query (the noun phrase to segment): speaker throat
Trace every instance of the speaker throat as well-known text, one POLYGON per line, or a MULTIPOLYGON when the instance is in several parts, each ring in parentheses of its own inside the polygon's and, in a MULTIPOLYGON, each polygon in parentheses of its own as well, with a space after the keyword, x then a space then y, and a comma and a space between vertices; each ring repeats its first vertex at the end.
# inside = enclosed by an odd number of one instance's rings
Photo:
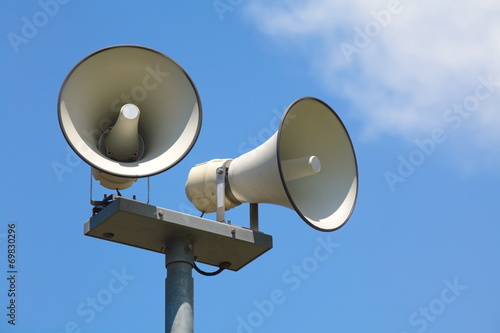
POLYGON ((109 134, 113 128, 113 126, 110 126, 102 133, 98 141, 98 148, 101 153, 107 158, 111 160, 122 162, 135 162, 141 159, 144 155, 145 150, 145 146, 143 138, 139 132, 138 136, 139 142, 138 149, 130 153, 129 157, 125 159, 121 159, 115 158, 113 152, 106 147, 105 143, 107 138, 109 134))

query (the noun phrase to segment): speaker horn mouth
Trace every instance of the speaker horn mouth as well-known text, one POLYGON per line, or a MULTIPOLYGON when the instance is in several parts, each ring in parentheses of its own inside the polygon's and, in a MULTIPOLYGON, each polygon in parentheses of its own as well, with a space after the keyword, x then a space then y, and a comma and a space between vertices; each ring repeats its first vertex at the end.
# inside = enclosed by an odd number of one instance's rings
MULTIPOLYGON (((116 45, 101 49, 85 57, 70 70, 61 87, 58 99, 58 112, 59 124, 66 140, 75 153, 93 168, 114 176, 128 178, 140 178, 152 176, 168 170, 177 164, 187 155, 194 145, 200 133, 202 118, 202 109, 200 97, 194 84, 184 69, 173 60, 162 53, 146 47, 135 45, 116 45), (117 112, 124 103, 134 103, 140 110, 140 122, 135 143, 125 144, 127 148, 121 157, 119 143, 117 149, 107 146, 116 128, 117 112)), ((126 112, 125 118, 135 118, 133 108, 126 112)))
POLYGON ((284 191, 292 207, 307 224, 320 231, 332 231, 341 227, 348 221, 355 207, 358 189, 358 171, 356 158, 353 145, 346 128, 335 111, 324 102, 314 97, 302 97, 290 104, 284 114, 279 127, 276 149, 277 164, 284 191), (301 156, 310 156, 309 161, 310 169, 321 168, 317 174, 310 177, 295 177, 297 168, 292 166, 298 162, 290 164, 290 160, 296 159, 302 161, 300 170, 307 170, 308 166, 303 160, 309 158, 301 156), (316 162, 313 157, 319 158, 316 162))

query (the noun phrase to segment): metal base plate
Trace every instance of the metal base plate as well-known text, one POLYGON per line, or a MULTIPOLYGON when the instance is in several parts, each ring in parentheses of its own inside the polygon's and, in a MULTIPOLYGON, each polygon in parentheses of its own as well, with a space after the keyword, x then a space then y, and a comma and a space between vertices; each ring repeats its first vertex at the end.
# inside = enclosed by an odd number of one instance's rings
POLYGON ((218 266, 223 262, 231 262, 229 270, 237 271, 267 251, 272 248, 272 236, 257 231, 234 225, 227 224, 169 210, 120 196, 84 223, 84 231, 85 235, 165 254, 165 245, 167 240, 172 237, 181 236, 191 239, 194 245, 194 253, 197 262, 218 266))

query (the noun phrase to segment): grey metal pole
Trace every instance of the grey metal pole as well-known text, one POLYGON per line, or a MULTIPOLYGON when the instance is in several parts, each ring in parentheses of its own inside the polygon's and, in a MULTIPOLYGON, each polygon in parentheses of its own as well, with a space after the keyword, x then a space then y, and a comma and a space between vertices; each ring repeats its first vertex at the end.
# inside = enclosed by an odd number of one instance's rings
POLYGON ((166 288, 165 333, 194 333, 194 284, 192 274, 194 259, 193 243, 189 239, 182 237, 175 237, 167 241, 166 248, 166 259, 167 277, 165 281, 166 288))

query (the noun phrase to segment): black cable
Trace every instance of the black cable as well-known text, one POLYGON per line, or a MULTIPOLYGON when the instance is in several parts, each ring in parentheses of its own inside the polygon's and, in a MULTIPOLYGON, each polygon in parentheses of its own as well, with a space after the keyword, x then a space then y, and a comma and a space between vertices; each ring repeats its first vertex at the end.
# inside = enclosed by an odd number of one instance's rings
POLYGON ((205 276, 214 276, 220 273, 231 265, 229 262, 223 262, 219 264, 219 269, 213 272, 206 272, 201 270, 196 264, 196 262, 193 262, 194 269, 199 273, 205 276))

